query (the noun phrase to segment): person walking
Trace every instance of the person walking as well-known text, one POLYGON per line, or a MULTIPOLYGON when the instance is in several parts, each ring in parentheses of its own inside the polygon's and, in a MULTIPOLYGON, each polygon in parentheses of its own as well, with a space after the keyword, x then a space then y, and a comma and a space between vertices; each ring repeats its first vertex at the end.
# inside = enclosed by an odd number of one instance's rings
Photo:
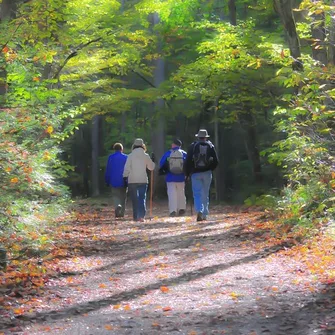
POLYGON ((212 172, 217 167, 219 162, 215 148, 208 138, 210 137, 206 129, 200 129, 196 135, 197 140, 191 144, 188 150, 185 165, 185 173, 187 180, 191 175, 193 197, 195 210, 197 213, 197 221, 201 221, 206 220, 209 212, 209 195, 212 178, 212 172))
POLYGON ((185 214, 186 210, 185 183, 184 165, 186 158, 186 152, 181 149, 182 143, 179 139, 175 139, 171 145, 171 149, 166 152, 162 157, 160 161, 160 174, 166 174, 166 182, 167 186, 168 202, 169 212, 170 217, 181 216, 185 214))
POLYGON ((155 167, 155 164, 148 154, 146 152, 146 147, 142 138, 137 138, 134 142, 132 148, 132 152, 128 156, 123 173, 124 180, 128 185, 128 192, 132 202, 133 214, 133 219, 136 221, 144 222, 145 218, 146 210, 146 197, 148 185, 148 181, 147 170, 153 171, 155 167))
POLYGON ((127 188, 124 182, 123 175, 124 167, 126 163, 127 159, 127 155, 123 153, 123 145, 120 143, 116 143, 112 146, 115 151, 113 154, 109 155, 105 172, 105 182, 107 186, 111 187, 112 197, 115 213, 115 217, 118 218, 124 217, 125 211, 127 191, 127 188))

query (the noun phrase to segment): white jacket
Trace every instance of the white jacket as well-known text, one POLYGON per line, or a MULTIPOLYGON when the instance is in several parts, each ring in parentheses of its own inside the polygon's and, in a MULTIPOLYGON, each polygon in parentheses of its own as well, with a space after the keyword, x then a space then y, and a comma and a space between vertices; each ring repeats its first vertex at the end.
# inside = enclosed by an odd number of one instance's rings
POLYGON ((128 177, 128 183, 143 183, 148 184, 148 178, 146 169, 150 170, 154 170, 155 164, 151 159, 149 155, 145 153, 144 149, 140 148, 136 148, 129 154, 124 168, 123 177, 128 177))

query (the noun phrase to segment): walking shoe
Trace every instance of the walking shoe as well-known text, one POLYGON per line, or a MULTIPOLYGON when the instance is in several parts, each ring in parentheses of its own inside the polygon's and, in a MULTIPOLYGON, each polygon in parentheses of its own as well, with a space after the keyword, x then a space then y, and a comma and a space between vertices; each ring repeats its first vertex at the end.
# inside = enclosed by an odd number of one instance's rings
POLYGON ((122 206, 119 204, 115 210, 115 217, 118 218, 123 216, 122 213, 122 206))
POLYGON ((171 217, 175 217, 177 215, 175 211, 174 211, 172 212, 171 212, 169 216, 171 217))
POLYGON ((186 213, 185 209, 180 209, 178 215, 181 216, 185 215, 185 211, 186 213))
POLYGON ((139 218, 135 221, 141 222, 145 222, 145 219, 143 218, 139 218))
POLYGON ((203 221, 204 219, 203 215, 200 211, 197 215, 197 221, 203 221))

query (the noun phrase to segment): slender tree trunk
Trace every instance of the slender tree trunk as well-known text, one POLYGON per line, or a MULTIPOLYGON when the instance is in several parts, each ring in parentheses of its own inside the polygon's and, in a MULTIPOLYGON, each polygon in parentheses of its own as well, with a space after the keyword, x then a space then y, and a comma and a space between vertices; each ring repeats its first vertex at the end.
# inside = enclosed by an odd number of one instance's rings
MULTIPOLYGON (((6 64, 3 52, 0 49, 0 106, 4 106, 6 102, 7 84, 7 77, 6 64)), ((0 21, 2 22, 6 20, 9 20, 15 17, 16 11, 16 7, 18 0, 3 0, 0 4, 0 21)), ((3 47, 3 45, 0 46, 3 47)))
POLYGON ((292 0, 273 0, 274 6, 284 26, 286 32, 291 56, 293 58, 292 69, 299 71, 303 70, 303 64, 301 60, 301 51, 300 44, 296 28, 296 24, 294 18, 292 10, 292 0))
MULTIPOLYGON (((154 114, 158 115, 156 121, 152 130, 152 148, 156 158, 156 164, 164 153, 166 148, 165 147, 165 118, 163 114, 165 107, 165 103, 163 99, 158 99, 154 104, 154 114)), ((154 66, 154 86, 159 87, 161 83, 165 80, 165 61, 161 55, 156 60, 154 66)), ((163 193, 164 182, 163 178, 157 178, 158 174, 158 168, 155 171, 155 179, 154 191, 158 193, 163 193)), ((160 20, 158 15, 156 12, 153 16, 153 27, 158 24, 160 20)), ((158 45, 157 49, 158 54, 162 54, 162 45, 160 36, 158 36, 158 45)))
POLYGON ((1 2, 0 11, 0 20, 2 21, 8 19, 14 18, 16 13, 17 6, 18 0, 4 0, 1 2))
POLYGON ((335 12, 332 12, 331 18, 330 18, 329 37, 328 56, 328 62, 333 65, 335 65, 335 16, 335 12))
POLYGON ((321 65, 326 66, 328 61, 326 45, 325 38, 326 40, 325 19, 325 14, 326 13, 322 12, 318 14, 313 14, 312 19, 313 17, 312 30, 312 54, 313 58, 321 63, 321 65))
MULTIPOLYGON (((215 106, 214 117, 214 142, 218 156, 220 153, 220 136, 219 131, 218 112, 218 108, 219 107, 215 106)), ((221 178, 222 172, 223 170, 221 166, 217 168, 216 169, 214 173, 215 189, 216 201, 220 201, 221 199, 221 178)))
MULTIPOLYGON (((2 50, 0 50, 0 108, 6 104, 7 82, 7 77, 6 64, 4 56, 2 50)), ((8 19, 9 20, 15 16, 17 0, 3 0, 0 4, 0 21, 2 22, 8 19)), ((7 250, 0 243, 0 269, 6 270, 7 260, 7 250)), ((0 46, 3 47, 3 45, 0 46)))
POLYGON ((239 118, 240 124, 242 128, 246 133, 245 142, 246 151, 247 151, 248 158, 252 165, 252 173, 254 181, 258 183, 262 182, 262 170, 260 156, 258 146, 256 123, 251 111, 246 111, 245 113, 241 114, 239 118))
MULTIPOLYGON (((126 126, 127 116, 125 112, 123 112, 121 116, 121 130, 120 139, 122 143, 123 145, 126 139, 126 126)), ((126 0, 121 0, 121 4, 120 9, 121 14, 123 14, 125 8, 126 0)), ((126 81, 126 78, 123 79, 126 81)))
POLYGON ((93 197, 101 195, 100 194, 100 177, 99 158, 100 138, 99 134, 100 126, 100 122, 101 116, 97 115, 93 117, 92 121, 91 138, 92 143, 91 162, 92 160, 91 169, 92 195, 93 197))
POLYGON ((90 189, 89 182, 90 178, 89 171, 89 165, 91 160, 89 156, 91 149, 89 138, 91 131, 90 127, 87 124, 80 127, 79 135, 78 139, 79 143, 76 149, 76 160, 77 164, 76 165, 81 175, 80 188, 80 194, 84 197, 90 197, 90 189))
POLYGON ((230 19, 230 23, 235 26, 237 25, 237 18, 236 5, 235 0, 230 0, 228 1, 229 15, 230 19))

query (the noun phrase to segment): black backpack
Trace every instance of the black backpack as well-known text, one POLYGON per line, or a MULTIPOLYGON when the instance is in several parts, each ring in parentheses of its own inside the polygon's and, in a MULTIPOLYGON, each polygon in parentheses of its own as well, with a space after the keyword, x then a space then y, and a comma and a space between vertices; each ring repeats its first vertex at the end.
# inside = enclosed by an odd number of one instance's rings
POLYGON ((207 142, 196 142, 193 149, 193 156, 194 168, 198 170, 206 170, 210 169, 213 159, 211 152, 211 144, 207 142))

